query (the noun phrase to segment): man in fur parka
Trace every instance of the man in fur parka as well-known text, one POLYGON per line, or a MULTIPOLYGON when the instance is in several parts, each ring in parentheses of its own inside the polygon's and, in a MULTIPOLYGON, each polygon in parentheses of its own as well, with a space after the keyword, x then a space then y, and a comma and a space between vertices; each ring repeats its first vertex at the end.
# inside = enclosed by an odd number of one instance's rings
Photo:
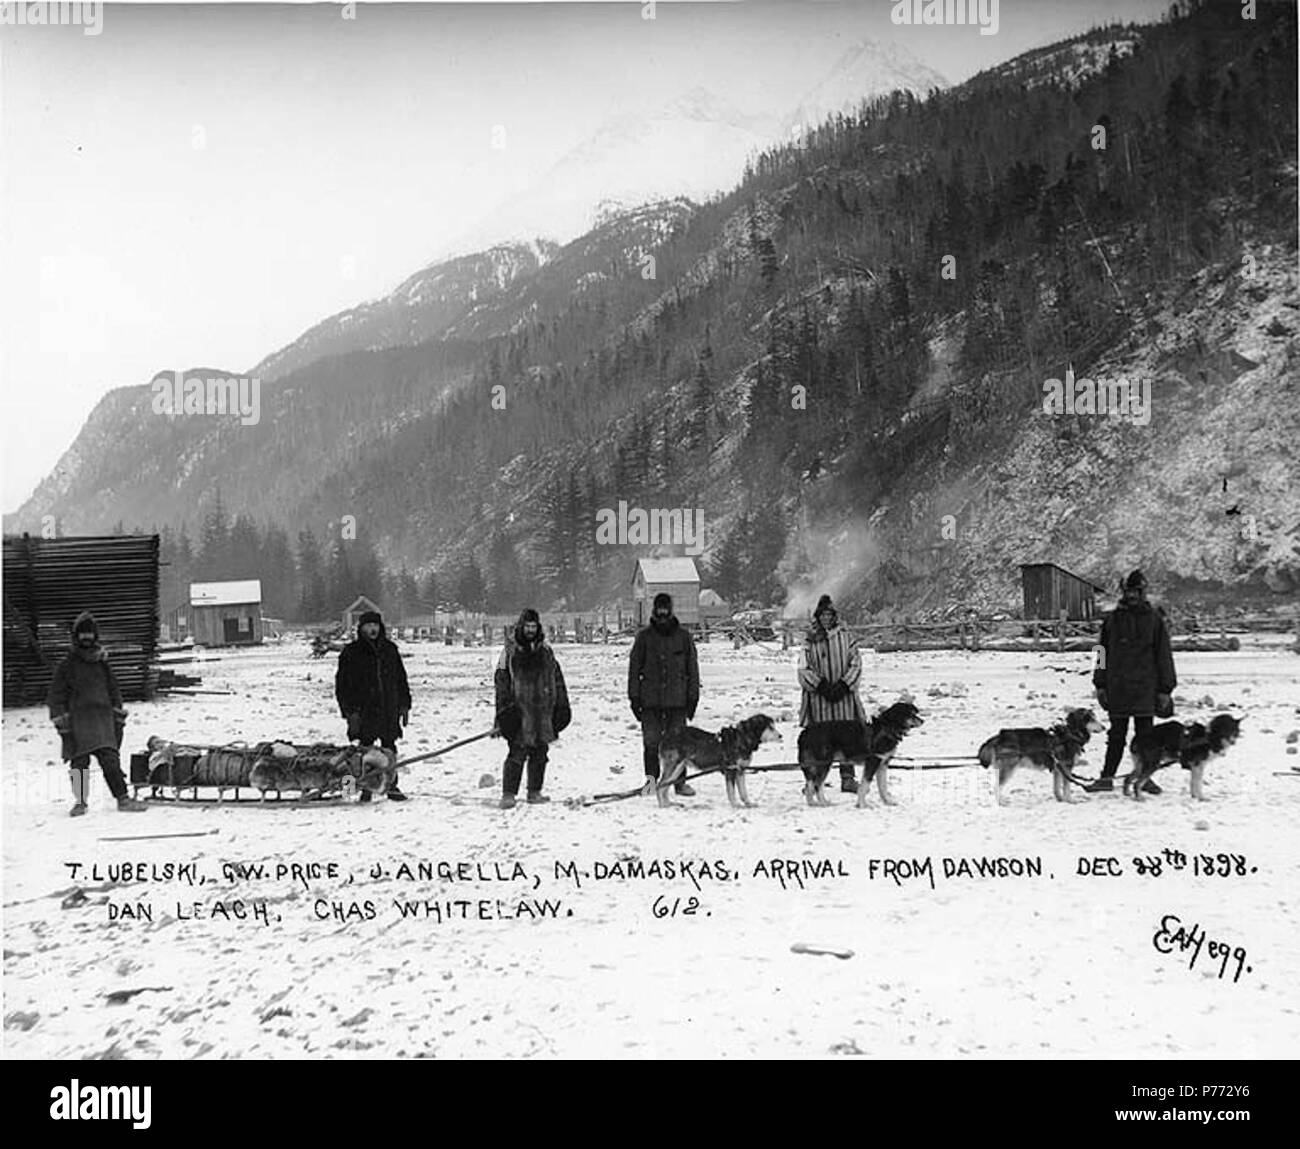
POLYGON ((494 732, 506 738, 509 747, 503 770, 501 809, 515 807, 520 784, 527 765, 527 802, 534 805, 550 801, 542 792, 548 758, 548 747, 571 722, 571 711, 562 670, 544 635, 537 610, 527 607, 522 613, 501 654, 495 673, 496 717, 494 732))
POLYGON ((97 622, 89 612, 82 612, 72 625, 72 649, 55 671, 46 699, 50 716, 62 740, 62 758, 70 763, 70 777, 75 801, 69 814, 81 817, 87 810, 89 760, 94 754, 119 810, 136 812, 146 809, 145 804, 128 796, 128 787, 121 768, 119 751, 127 716, 119 687, 100 641, 97 622))
MULTIPOLYGON (((831 721, 864 721, 865 713, 857 692, 862 669, 860 654, 856 640, 850 631, 839 625, 838 614, 829 595, 822 595, 817 604, 801 655, 797 673, 802 692, 800 727, 831 721)), ((852 763, 840 763, 842 792, 854 793, 858 790, 852 763)))

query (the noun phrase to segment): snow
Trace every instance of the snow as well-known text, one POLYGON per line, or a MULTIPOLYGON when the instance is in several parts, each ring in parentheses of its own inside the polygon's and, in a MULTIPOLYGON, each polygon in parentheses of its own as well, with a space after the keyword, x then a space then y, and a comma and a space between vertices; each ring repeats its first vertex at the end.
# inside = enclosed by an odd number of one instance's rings
MULTIPOLYGON (((981 768, 892 774, 898 805, 858 810, 839 792, 831 809, 807 809, 794 772, 752 777, 755 810, 732 811, 716 776, 695 782, 699 795, 668 811, 643 798, 572 809, 563 799, 631 788, 640 781, 640 741, 623 697, 628 644, 556 647, 574 702, 574 724, 552 751, 547 806, 496 809, 503 745, 489 739, 409 770, 404 785, 413 801, 320 807, 154 807, 139 816, 115 812, 96 769, 89 816, 68 819, 67 778, 42 709, 4 712, 5 1039, 10 1057, 649 1057, 820 1057, 846 1053, 907 1057, 1266 1057, 1292 1054, 1300 1031, 1300 990, 1293 975, 1300 783, 1285 738, 1300 725, 1300 660, 1279 637, 1252 636, 1240 654, 1179 654, 1181 718, 1206 717, 1196 698, 1246 715, 1242 742, 1207 774, 1208 803, 1192 803, 1181 771, 1162 772, 1166 795, 1139 803, 1106 794, 1057 805, 1042 774, 1017 774, 1003 810, 981 768), (560 901, 557 920, 401 920, 391 899, 417 900, 560 901), (722 860, 738 877, 724 881, 557 879, 557 862, 590 873, 621 858, 722 860), (1166 913, 1246 950, 1252 973, 1217 978, 1218 961, 1157 952, 1151 941, 1166 913), (1165 849, 1244 855, 1256 873, 1229 877, 1137 876, 1130 859, 1165 849), (65 862, 194 862, 206 884, 72 881, 65 862), (353 878, 237 882, 222 876, 222 862, 334 863, 353 878), (1042 878, 943 878, 942 857, 1042 857, 1042 878), (396 879, 401 860, 525 868, 527 880, 396 879), (176 905, 265 897, 271 923, 178 919, 176 905), (757 863, 773 858, 831 862, 849 875, 806 878, 803 889, 753 874, 757 863), (932 858, 936 882, 871 877, 871 861, 932 858), (375 902, 375 920, 316 921, 314 901, 375 902), (118 905, 146 899, 157 907, 154 922, 108 921, 104 898, 118 905), (1121 877, 1078 877, 1079 858, 1115 855, 1121 877), (685 910, 698 897, 696 914, 656 917, 659 896, 685 910), (796 945, 852 950, 848 960, 793 951, 796 945), (77 908, 59 908, 75 885, 91 900, 77 908), (109 837, 147 834, 197 835, 123 843, 109 837), (160 986, 111 1005, 105 993, 160 986)), ((969 754, 999 726, 1044 723, 1088 699, 1088 654, 931 652, 865 654, 863 697, 872 710, 911 690, 927 720, 899 752, 916 757, 969 754)), ((233 691, 132 704, 127 750, 154 733, 197 741, 341 738, 332 696, 333 658, 317 663, 298 641, 228 654, 202 664, 203 689, 233 691)), ((435 748, 488 728, 495 649, 403 644, 415 699, 406 754, 435 748)), ((702 645, 703 698, 696 722, 711 729, 760 709, 778 718, 785 743, 761 748, 755 764, 790 761, 797 733, 793 651, 702 645)), ((1085 774, 1097 771, 1102 747, 1092 744, 1085 774)))

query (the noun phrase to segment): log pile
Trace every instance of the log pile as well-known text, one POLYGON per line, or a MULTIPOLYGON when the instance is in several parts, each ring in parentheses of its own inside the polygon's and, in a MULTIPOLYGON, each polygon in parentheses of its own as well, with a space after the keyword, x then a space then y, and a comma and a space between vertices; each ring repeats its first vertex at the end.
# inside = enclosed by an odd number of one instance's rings
POLYGON ((43 703, 55 668, 70 649, 70 625, 79 613, 87 609, 95 616, 116 677, 126 700, 149 698, 157 686, 156 647, 159 617, 159 540, 157 535, 42 539, 25 535, 3 541, 4 620, 3 625, 3 704, 10 707, 43 703))

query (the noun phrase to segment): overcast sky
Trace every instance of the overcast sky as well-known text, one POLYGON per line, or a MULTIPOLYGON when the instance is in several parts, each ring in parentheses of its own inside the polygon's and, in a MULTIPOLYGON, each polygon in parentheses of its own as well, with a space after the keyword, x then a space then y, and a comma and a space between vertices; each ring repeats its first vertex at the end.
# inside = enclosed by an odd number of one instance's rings
POLYGON ((701 84, 745 110, 791 111, 848 46, 864 38, 899 42, 954 83, 1023 51, 1115 19, 1152 20, 1168 6, 1163 0, 1000 0, 998 34, 982 37, 975 28, 895 27, 889 1, 659 4, 651 21, 638 2, 602 4, 500 3, 358 6, 351 21, 338 5, 105 6, 101 34, 87 37, 81 27, 0 27, 0 386, 3 397, 3 509, 14 511, 66 450, 100 396, 115 386, 146 383, 159 371, 202 365, 243 372, 326 315, 378 295, 450 249, 475 220, 531 183, 614 113, 656 107, 701 84), (492 148, 493 126, 506 128, 506 148, 492 148))

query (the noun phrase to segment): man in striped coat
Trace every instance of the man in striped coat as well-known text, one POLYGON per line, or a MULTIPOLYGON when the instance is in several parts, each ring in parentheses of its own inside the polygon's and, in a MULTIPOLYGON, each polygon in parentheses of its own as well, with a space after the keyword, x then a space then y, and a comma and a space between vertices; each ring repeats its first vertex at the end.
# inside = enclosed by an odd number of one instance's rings
MULTIPOLYGON (((799 661, 798 677, 802 692, 800 727, 836 720, 865 721, 865 712, 856 691, 861 675, 861 659, 856 640, 848 630, 839 626, 837 613, 829 595, 823 595, 818 601, 799 661)), ((853 763, 840 763, 841 789, 847 793, 857 793, 853 763)))

